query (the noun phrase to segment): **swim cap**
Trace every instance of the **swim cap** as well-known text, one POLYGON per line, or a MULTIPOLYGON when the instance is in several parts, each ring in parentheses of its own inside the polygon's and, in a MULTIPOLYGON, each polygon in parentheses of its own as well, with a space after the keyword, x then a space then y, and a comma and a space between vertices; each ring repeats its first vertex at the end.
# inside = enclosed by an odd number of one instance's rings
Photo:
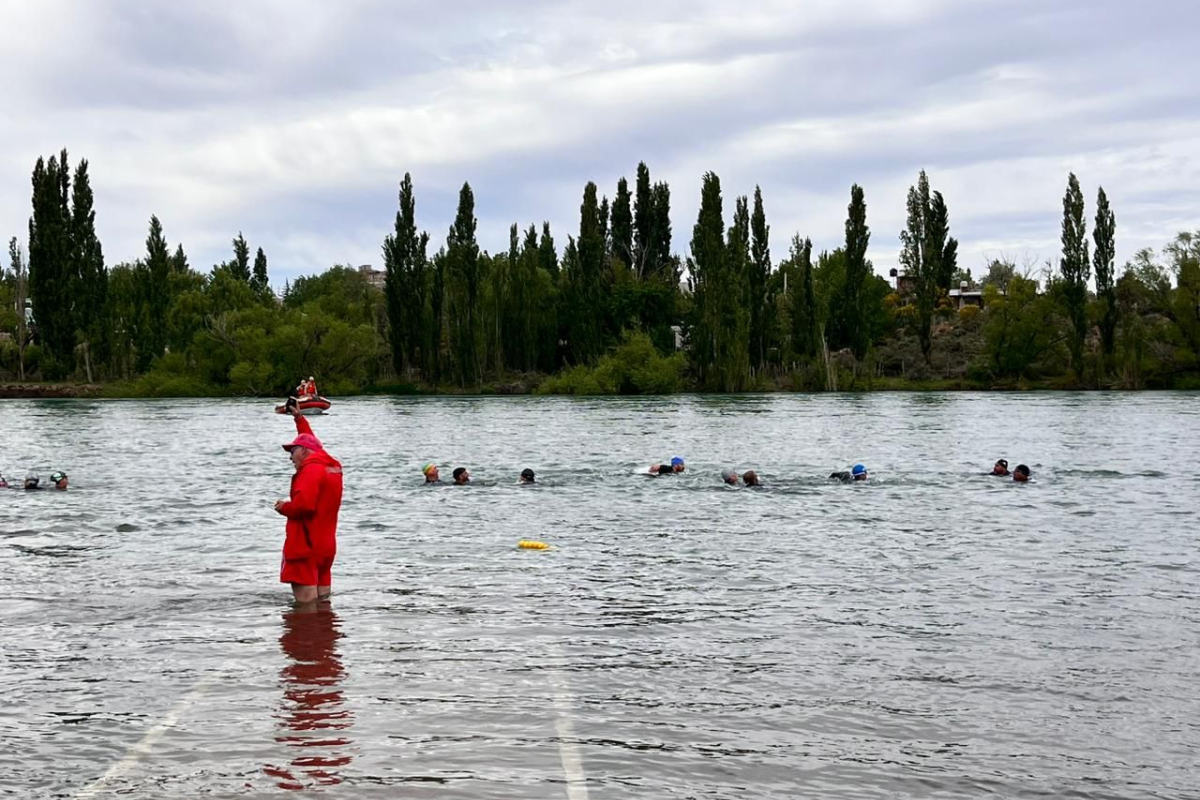
POLYGON ((736 479, 737 475, 735 471, 731 469, 725 469, 721 471, 721 476, 724 481, 728 482, 731 478, 736 479))
POLYGON ((50 477, 51 483, 57 483, 69 477, 64 473, 59 471, 53 473, 50 477))
POLYGON ((436 469, 436 465, 431 462, 424 464, 421 470, 423 474, 428 475, 435 469, 436 469))
POLYGON ((866 467, 862 464, 855 464, 852 469, 852 474, 857 475, 862 474, 866 472, 866 467))
POLYGON ((535 474, 533 470, 528 468, 524 468, 520 474, 520 477, 525 480, 532 482, 535 480, 535 474))
POLYGON ((684 464, 684 459, 680 457, 676 456, 671 459, 671 466, 680 466, 684 464))

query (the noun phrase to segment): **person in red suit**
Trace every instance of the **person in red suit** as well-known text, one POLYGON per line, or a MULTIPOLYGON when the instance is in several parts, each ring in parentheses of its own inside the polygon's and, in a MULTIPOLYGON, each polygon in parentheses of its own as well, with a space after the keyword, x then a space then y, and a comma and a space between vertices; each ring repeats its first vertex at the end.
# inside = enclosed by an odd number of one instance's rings
POLYGON ((299 604, 310 604, 327 597, 331 591, 331 570, 336 554, 336 531, 343 491, 342 465, 334 457, 327 453, 306 419, 293 406, 292 411, 298 434, 290 444, 281 445, 289 454, 294 468, 289 499, 276 501, 275 510, 287 519, 283 549, 280 580, 291 585, 295 601, 299 604))

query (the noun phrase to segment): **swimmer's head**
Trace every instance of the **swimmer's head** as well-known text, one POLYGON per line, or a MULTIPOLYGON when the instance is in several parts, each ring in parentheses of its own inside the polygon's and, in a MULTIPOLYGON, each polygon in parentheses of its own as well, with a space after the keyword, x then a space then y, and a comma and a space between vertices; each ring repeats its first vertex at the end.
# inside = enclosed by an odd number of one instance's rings
POLYGON ((671 466, 674 472, 683 472, 685 468, 684 458, 676 456, 671 459, 671 466))
POLYGON ((533 470, 529 468, 524 468, 520 474, 520 483, 527 484, 535 483, 535 474, 533 470))
POLYGON ((1031 474, 1029 467, 1023 464, 1016 466, 1013 472, 1013 480, 1017 482, 1025 482, 1029 481, 1031 474))
POLYGON ((463 467, 458 467, 453 470, 452 474, 455 484, 462 485, 470 482, 470 476, 468 470, 463 467))
POLYGON ((742 479, 743 483, 747 486, 757 486, 761 485, 758 477, 755 471, 749 470, 743 474, 742 479))
POLYGON ((868 476, 867 470, 863 464, 855 464, 851 471, 852 479, 856 481, 866 481, 868 476))
POLYGON ((59 471, 55 471, 50 477, 51 482, 55 485, 55 488, 59 490, 66 490, 68 487, 68 477, 66 473, 59 471))
POLYGON ((37 489, 41 479, 35 474, 29 473, 24 480, 24 489, 29 490, 37 489))
POLYGON ((992 474, 1000 476, 1005 476, 1009 475, 1008 462, 1004 459, 998 459, 993 468, 992 474))
POLYGON ((439 475, 437 466, 430 462, 423 465, 422 470, 427 482, 437 482, 439 479, 439 475))
POLYGON ((738 475, 733 469, 726 469, 722 471, 721 476, 723 482, 730 485, 736 485, 738 482, 738 475))

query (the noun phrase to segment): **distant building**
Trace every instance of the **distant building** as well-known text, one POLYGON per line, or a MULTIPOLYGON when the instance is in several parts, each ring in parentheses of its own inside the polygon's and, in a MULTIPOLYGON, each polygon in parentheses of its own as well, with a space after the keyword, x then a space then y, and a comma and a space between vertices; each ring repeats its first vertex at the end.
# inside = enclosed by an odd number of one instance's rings
MULTIPOLYGON (((958 289, 948 290, 947 297, 954 308, 960 310, 967 306, 974 306, 982 308, 984 304, 982 291, 971 281, 961 281, 958 289)), ((893 268, 890 272, 890 276, 895 279, 896 293, 899 297, 902 305, 908 305, 913 302, 913 296, 916 291, 916 277, 905 274, 899 274, 897 270, 893 268)))
POLYGON ((961 281, 959 289, 951 289, 948 293, 948 298, 957 310, 961 310, 968 306, 975 306, 980 308, 984 307, 983 293, 969 281, 961 281))
POLYGON ((385 271, 373 269, 371 265, 366 264, 358 266, 358 270, 368 284, 380 290, 384 289, 386 275, 385 271))

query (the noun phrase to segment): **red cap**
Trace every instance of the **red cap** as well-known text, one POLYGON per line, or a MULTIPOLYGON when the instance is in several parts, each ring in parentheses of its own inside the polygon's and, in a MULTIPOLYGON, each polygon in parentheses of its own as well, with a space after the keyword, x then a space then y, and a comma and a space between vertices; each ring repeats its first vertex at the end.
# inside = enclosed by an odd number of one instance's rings
POLYGON ((290 451, 296 447, 302 447, 309 450, 318 451, 323 449, 318 439, 314 436, 310 434, 299 434, 291 443, 282 445, 283 449, 290 451))

